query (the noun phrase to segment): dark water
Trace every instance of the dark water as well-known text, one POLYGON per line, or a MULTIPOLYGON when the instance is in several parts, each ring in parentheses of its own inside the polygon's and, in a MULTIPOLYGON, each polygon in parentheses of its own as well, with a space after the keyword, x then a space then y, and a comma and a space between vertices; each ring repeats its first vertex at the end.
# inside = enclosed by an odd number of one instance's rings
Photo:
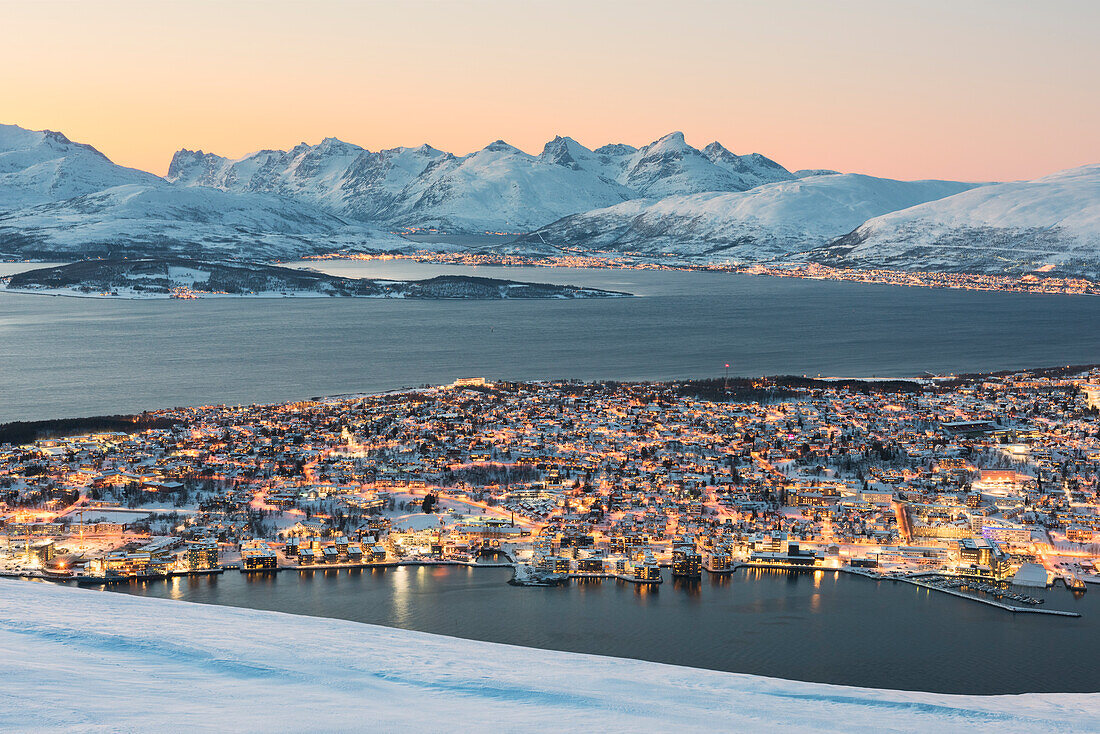
POLYGON ((621 581, 577 582, 554 588, 523 588, 506 585, 511 569, 451 567, 408 567, 392 569, 338 570, 258 576, 229 571, 219 577, 185 578, 109 587, 111 591, 343 619, 524 646, 609 655, 793 679, 864 686, 957 693, 1100 692, 1100 588, 1077 599, 1062 588, 1048 591, 1049 606, 1082 612, 1081 618, 1017 614, 900 583, 880 582, 825 571, 809 574, 744 569, 726 578, 706 576, 694 586, 667 581, 654 591, 621 581))
POLYGON ((973 371, 1100 361, 1100 298, 938 290, 702 273, 522 268, 458 268, 405 263, 327 263, 322 267, 337 274, 419 278, 454 272, 627 290, 644 297, 632 299, 561 301, 407 301, 352 299, 149 301, 120 301, 0 294, 0 421, 127 412, 180 405, 263 402, 449 382, 459 376, 522 379, 567 378, 632 380, 716 376, 731 362, 731 374, 822 374, 836 376, 911 376, 926 371, 973 371))

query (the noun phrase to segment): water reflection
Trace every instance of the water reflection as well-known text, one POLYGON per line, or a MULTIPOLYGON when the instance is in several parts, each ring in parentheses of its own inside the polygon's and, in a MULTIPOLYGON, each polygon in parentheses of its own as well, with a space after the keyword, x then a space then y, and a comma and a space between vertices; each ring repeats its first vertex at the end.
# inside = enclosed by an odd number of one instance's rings
POLYGON ((692 579, 674 578, 672 582, 674 589, 685 594, 690 597, 699 597, 701 592, 701 581, 697 579, 692 579))

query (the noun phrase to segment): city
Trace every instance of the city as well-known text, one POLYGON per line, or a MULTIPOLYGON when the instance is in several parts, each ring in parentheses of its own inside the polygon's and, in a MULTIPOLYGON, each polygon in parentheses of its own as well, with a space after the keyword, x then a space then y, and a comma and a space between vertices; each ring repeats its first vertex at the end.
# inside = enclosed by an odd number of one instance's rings
POLYGON ((918 3, 664 0, 198 2, 1 0, 6 27, 0 145, 0 674, 0 732, 566 732, 1100 734, 1100 528, 1100 3, 1081 0, 918 3))
POLYGON ((648 585, 756 567, 803 571, 831 570, 901 580, 1016 611, 1069 614, 1043 608, 1033 590, 1058 585, 1080 595, 1100 580, 1100 371, 1069 368, 993 375, 878 381, 767 377, 654 383, 496 382, 470 377, 442 387, 274 405, 202 407, 153 412, 143 417, 171 427, 55 438, 0 447, 0 495, 5 545, 0 555, 3 573, 97 584, 191 574, 430 564, 512 565, 515 584, 550 585, 588 577, 648 585))

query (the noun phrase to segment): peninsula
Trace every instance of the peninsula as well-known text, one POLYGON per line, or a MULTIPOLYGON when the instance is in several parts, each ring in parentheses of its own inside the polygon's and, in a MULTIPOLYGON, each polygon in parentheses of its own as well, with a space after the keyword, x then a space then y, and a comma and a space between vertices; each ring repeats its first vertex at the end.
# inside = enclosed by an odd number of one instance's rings
POLYGON ((393 280, 340 277, 314 271, 255 263, 195 259, 180 257, 84 260, 60 266, 36 269, 16 274, 0 282, 6 291, 59 295, 139 299, 162 298, 241 297, 344 297, 422 299, 559 299, 629 297, 627 293, 572 286, 455 275, 444 275, 422 280, 393 280))

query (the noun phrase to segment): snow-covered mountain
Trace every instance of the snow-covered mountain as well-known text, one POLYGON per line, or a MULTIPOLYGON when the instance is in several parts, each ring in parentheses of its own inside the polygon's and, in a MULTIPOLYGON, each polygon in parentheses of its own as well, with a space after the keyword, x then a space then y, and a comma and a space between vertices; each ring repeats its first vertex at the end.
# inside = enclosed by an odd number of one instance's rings
POLYGON ((362 220, 380 219, 393 205, 406 186, 424 172, 429 165, 448 155, 427 145, 414 148, 397 148, 373 152, 333 138, 327 138, 314 147, 303 143, 288 151, 263 150, 236 160, 229 160, 213 154, 182 149, 173 156, 166 179, 183 186, 204 186, 242 193, 270 193, 296 199, 322 207, 332 212, 362 220))
MULTIPOLYGON (((284 258, 348 248, 362 250, 407 248, 408 243, 384 229, 334 213, 298 197, 174 185, 153 174, 116 165, 92 146, 73 142, 58 132, 28 130, 7 124, 0 127, 0 255, 26 258, 122 255, 178 254, 256 259, 284 258)), ((302 178, 320 188, 327 179, 323 163, 333 158, 339 147, 326 140, 324 155, 297 157, 302 178)), ((199 156, 190 170, 197 178, 199 166, 203 164, 208 182, 217 171, 212 161, 199 156)))
POLYGON ((263 194, 240 194, 206 188, 174 186, 154 177, 152 185, 126 184, 67 199, 0 213, 0 254, 28 258, 68 256, 79 257, 161 255, 165 254, 252 259, 282 259, 352 247, 359 250, 390 249, 408 244, 403 239, 361 223, 351 222, 307 203, 263 194))
POLYGON ((679 133, 672 133, 640 148, 614 143, 592 150, 567 137, 555 137, 535 156, 499 140, 469 155, 457 156, 427 146, 372 151, 332 138, 286 151, 264 150, 232 161, 203 151, 182 150, 174 155, 167 179, 117 165, 93 147, 71 141, 60 133, 0 125, 0 255, 29 258, 167 254, 246 259, 281 259, 337 250, 408 250, 423 246, 455 248, 456 244, 409 243, 391 230, 432 228, 454 233, 529 232, 506 247, 512 253, 544 254, 563 246, 713 260, 776 259, 793 254, 840 266, 1006 273, 1038 271, 1100 279, 1100 165, 1078 168, 1031 181, 980 186, 948 181, 901 181, 814 170, 792 172, 760 154, 735 155, 717 141, 697 150, 679 133))
POLYGON ((640 195, 651 198, 718 191, 743 191, 765 183, 793 179, 793 175, 780 165, 761 155, 737 156, 715 141, 701 151, 687 144, 682 133, 674 132, 636 151, 627 161, 621 181, 640 195))
POLYGON ((1029 181, 994 184, 870 219, 842 238, 813 254, 816 260, 837 266, 1015 274, 1038 270, 1055 275, 1077 275, 1100 280, 1100 165, 1089 165, 1029 181))
POLYGON ((12 125, 0 125, 0 211, 23 206, 61 200, 90 193, 114 186, 129 184, 149 184, 161 182, 159 178, 149 173, 116 165, 92 146, 72 142, 61 133, 52 131, 31 131, 12 125))
POLYGON ((482 232, 489 231, 524 232, 571 213, 624 201, 635 196, 634 192, 604 175, 606 169, 591 152, 572 141, 566 142, 556 157, 553 149, 545 156, 532 156, 498 139, 478 152, 462 157, 448 156, 436 162, 408 185, 388 214, 387 220, 398 226, 431 227, 452 231, 482 232))
POLYGON ((743 192, 712 192, 633 201, 568 217, 533 232, 511 245, 512 251, 522 251, 524 247, 569 246, 592 250, 610 250, 717 259, 748 260, 769 259, 821 246, 872 217, 964 191, 975 185, 948 181, 900 181, 855 174, 831 174, 763 185, 743 192))
POLYGON ((303 143, 290 151, 261 151, 234 161, 199 151, 181 150, 174 155, 167 178, 178 185, 216 187, 227 191, 272 193, 300 199, 344 216, 406 228, 434 228, 453 232, 528 231, 571 214, 638 198, 712 191, 742 191, 758 185, 797 177, 761 154, 737 156, 716 141, 701 151, 687 144, 682 133, 676 131, 640 149, 624 144, 610 144, 592 151, 569 137, 555 137, 536 157, 499 140, 467 156, 457 156, 426 146, 373 152, 330 138, 313 147, 303 143))

